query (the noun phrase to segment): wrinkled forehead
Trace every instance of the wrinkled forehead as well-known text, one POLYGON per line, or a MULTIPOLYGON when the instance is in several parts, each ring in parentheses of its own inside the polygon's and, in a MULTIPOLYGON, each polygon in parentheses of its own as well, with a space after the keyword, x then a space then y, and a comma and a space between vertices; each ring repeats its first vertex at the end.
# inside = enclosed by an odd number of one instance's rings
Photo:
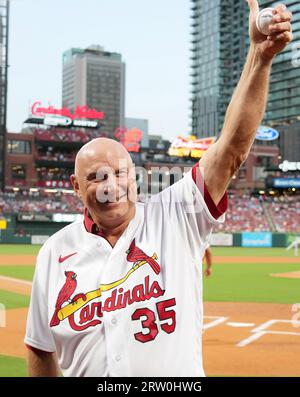
POLYGON ((76 160, 75 173, 79 176, 85 176, 93 172, 97 172, 103 169, 107 170, 111 169, 116 171, 122 169, 128 169, 132 166, 132 162, 129 154, 125 151, 117 147, 102 149, 90 147, 78 156, 76 160))

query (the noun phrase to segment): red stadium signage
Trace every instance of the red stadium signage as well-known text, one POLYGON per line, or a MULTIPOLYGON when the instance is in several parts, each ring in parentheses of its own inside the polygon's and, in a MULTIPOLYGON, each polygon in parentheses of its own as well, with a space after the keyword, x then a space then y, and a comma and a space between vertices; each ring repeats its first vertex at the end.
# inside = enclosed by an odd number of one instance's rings
POLYGON ((143 133, 142 131, 136 128, 131 128, 133 129, 129 130, 125 128, 117 128, 114 135, 120 142, 124 145, 128 152, 134 152, 138 153, 140 149, 140 143, 142 139, 143 133))
POLYGON ((52 106, 43 107, 41 102, 38 101, 33 104, 31 108, 31 112, 33 116, 41 117, 54 116, 60 116, 68 118, 72 120, 79 119, 97 119, 102 120, 105 116, 104 112, 100 112, 94 109, 91 109, 86 106, 79 106, 78 104, 73 114, 68 108, 64 107, 60 109, 52 106))

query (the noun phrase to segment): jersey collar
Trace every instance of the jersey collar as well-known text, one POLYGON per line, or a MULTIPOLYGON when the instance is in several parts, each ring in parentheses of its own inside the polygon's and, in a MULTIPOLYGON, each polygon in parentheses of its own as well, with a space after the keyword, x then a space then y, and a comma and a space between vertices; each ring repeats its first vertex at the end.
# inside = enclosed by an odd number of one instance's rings
POLYGON ((84 213, 84 225, 86 230, 90 233, 103 237, 104 235, 103 231, 99 229, 97 225, 93 220, 87 208, 85 208, 84 213))
MULTIPOLYGON (((97 225, 93 220, 87 208, 85 208, 84 213, 84 225, 87 232, 106 238, 105 234, 104 233, 101 229, 99 229, 97 225)), ((131 221, 129 225, 131 225, 136 222, 135 221, 135 220, 138 221, 140 220, 140 216, 138 212, 138 208, 136 206, 136 213, 134 217, 131 221)))

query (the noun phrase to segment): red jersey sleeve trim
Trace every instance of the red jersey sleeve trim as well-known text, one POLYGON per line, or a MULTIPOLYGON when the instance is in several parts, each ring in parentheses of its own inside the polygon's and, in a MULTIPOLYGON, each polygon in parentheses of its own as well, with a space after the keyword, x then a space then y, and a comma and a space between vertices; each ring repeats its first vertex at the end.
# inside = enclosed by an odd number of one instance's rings
POLYGON ((217 219, 222 215, 225 213, 228 208, 228 196, 226 191, 224 195, 218 204, 218 205, 215 204, 208 191, 202 176, 199 166, 198 162, 192 169, 192 177, 195 183, 203 195, 204 199, 205 202, 212 216, 216 219, 217 219))

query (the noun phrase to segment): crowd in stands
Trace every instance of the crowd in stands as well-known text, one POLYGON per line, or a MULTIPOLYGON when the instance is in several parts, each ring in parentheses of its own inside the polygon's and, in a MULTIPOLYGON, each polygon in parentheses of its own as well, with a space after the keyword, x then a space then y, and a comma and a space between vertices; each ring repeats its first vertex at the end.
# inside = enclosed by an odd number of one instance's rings
POLYGON ((57 193, 48 193, 42 190, 36 192, 24 191, 0 193, 0 214, 11 213, 63 213, 83 213, 83 205, 75 194, 57 193))
MULTIPOLYGON (((300 195, 271 197, 252 197, 248 195, 235 195, 231 194, 229 197, 229 207, 226 215, 226 219, 225 223, 216 226, 214 232, 234 232, 249 231, 262 232, 266 231, 289 232, 300 233, 300 195)), ((44 212, 83 213, 83 205, 74 193, 64 193, 60 191, 53 193, 46 192, 42 189, 36 192, 26 191, 13 191, 2 193, 0 191, 0 214, 11 213, 30 212, 28 213, 44 212)))
POLYGON ((294 197, 284 196, 274 197, 274 199, 272 202, 268 203, 270 212, 276 229, 279 232, 284 232, 287 230, 291 232, 300 232, 300 198, 296 201, 294 197))
POLYGON ((70 142, 78 142, 85 143, 94 138, 101 136, 106 136, 105 132, 101 132, 97 129, 90 129, 92 130, 84 129, 73 129, 57 128, 53 128, 45 129, 37 128, 32 132, 34 132, 36 139, 42 141, 47 141, 70 142))
POLYGON ((48 146, 46 151, 42 149, 39 149, 37 153, 37 159, 42 160, 52 161, 73 162, 75 161, 75 159, 77 151, 70 151, 54 149, 52 146, 48 146))
POLYGON ((73 169, 69 169, 69 170, 64 168, 54 169, 43 167, 42 168, 38 168, 37 171, 38 180, 43 181, 68 181, 70 180, 70 176, 73 172, 73 169))
POLYGON ((215 231, 226 232, 231 232, 231 233, 243 231, 254 231, 256 232, 269 231, 270 227, 267 219, 261 202, 258 198, 247 195, 237 196, 233 195, 229 195, 228 205, 229 203, 228 211, 226 215, 226 223, 218 225, 215 229, 215 231))

